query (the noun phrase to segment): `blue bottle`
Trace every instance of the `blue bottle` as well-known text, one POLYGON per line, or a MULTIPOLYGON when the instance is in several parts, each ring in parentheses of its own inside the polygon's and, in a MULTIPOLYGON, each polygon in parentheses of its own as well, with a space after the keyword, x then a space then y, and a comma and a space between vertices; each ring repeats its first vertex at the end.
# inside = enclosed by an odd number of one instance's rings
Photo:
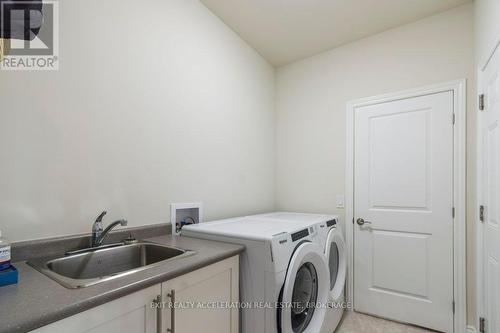
POLYGON ((0 271, 6 270, 6 269, 10 268, 11 264, 11 246, 9 242, 5 239, 2 238, 2 234, 0 229, 0 271))

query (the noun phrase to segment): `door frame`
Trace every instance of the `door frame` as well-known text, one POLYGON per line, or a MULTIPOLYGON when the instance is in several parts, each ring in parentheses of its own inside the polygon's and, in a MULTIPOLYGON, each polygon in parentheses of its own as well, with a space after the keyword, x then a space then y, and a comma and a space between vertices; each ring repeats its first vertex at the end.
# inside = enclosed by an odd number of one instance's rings
POLYGON ((354 232, 354 112, 358 108, 398 100, 438 93, 452 91, 454 98, 454 113, 455 123, 454 127, 453 178, 453 203, 455 208, 453 240, 454 248, 454 282, 454 300, 455 304, 454 321, 454 332, 466 333, 466 78, 453 81, 392 93, 354 100, 347 103, 346 116, 346 161, 345 212, 345 224, 348 261, 347 290, 347 300, 354 306, 354 274, 353 270, 354 264, 354 244, 353 240, 354 232))

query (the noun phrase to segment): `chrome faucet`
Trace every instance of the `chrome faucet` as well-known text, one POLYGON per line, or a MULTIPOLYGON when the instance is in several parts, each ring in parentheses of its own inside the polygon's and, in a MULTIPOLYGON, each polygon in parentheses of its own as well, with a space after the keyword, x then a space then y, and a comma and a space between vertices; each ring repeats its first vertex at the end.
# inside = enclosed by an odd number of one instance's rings
POLYGON ((118 220, 112 223, 107 227, 103 230, 102 220, 107 213, 106 211, 103 211, 96 219, 92 226, 92 235, 91 246, 94 247, 101 246, 104 240, 112 229, 119 225, 124 226, 128 224, 127 220, 118 220))

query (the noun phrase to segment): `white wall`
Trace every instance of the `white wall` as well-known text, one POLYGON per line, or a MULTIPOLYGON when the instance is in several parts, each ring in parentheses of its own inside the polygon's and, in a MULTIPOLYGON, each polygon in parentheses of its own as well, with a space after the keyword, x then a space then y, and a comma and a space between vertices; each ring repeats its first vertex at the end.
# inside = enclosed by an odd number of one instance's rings
POLYGON ((204 201, 207 219, 267 211, 274 207, 274 114, 274 69, 224 24, 196 0, 152 0, 144 1, 120 0, 69 0, 60 2, 60 72, 0 72, 0 228, 5 236, 14 241, 90 231, 91 222, 102 209, 110 211, 106 221, 121 217, 129 219, 130 226, 169 222, 169 202, 204 201))
POLYGON ((345 178, 345 116, 346 102, 350 100, 463 78, 468 78, 468 176, 468 215, 469 219, 468 232, 468 263, 468 322, 473 324, 475 307, 474 260, 474 222, 475 172, 475 93, 473 49, 473 6, 470 4, 352 43, 278 69, 276 81, 276 148, 277 152, 276 171, 276 209, 309 212, 319 212, 344 214, 343 210, 335 209, 336 194, 344 194, 345 178))
POLYGON ((476 16, 475 25, 476 49, 476 61, 479 67, 483 68, 500 42, 500 1, 496 0, 475 0, 475 12, 476 16))

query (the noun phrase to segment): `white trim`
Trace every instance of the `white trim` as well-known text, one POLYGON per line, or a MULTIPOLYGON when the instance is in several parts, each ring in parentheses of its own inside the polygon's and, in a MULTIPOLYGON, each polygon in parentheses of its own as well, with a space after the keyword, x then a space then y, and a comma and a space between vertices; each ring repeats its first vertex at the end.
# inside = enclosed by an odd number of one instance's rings
POLYGON ((466 332, 469 333, 475 333, 477 332, 475 327, 468 325, 466 328, 466 332))
POLYGON ((354 191, 354 109, 361 107, 386 102, 448 91, 453 91, 454 95, 455 118, 454 137, 454 204, 455 208, 454 229, 454 297, 455 303, 454 332, 466 332, 466 326, 466 79, 453 81, 414 89, 351 101, 347 103, 346 118, 347 123, 346 136, 346 165, 345 214, 346 238, 348 261, 347 298, 353 305, 353 284, 354 280, 353 267, 353 243, 354 191))
POLYGON ((467 177, 466 170, 466 103, 466 81, 462 80, 454 84, 455 111, 454 143, 454 204, 455 208, 454 229, 454 286, 455 314, 455 319, 454 324, 455 332, 463 332, 466 327, 466 292, 467 288, 466 283, 466 259, 467 255, 466 248, 466 213, 467 209, 466 192, 466 181, 467 177))

